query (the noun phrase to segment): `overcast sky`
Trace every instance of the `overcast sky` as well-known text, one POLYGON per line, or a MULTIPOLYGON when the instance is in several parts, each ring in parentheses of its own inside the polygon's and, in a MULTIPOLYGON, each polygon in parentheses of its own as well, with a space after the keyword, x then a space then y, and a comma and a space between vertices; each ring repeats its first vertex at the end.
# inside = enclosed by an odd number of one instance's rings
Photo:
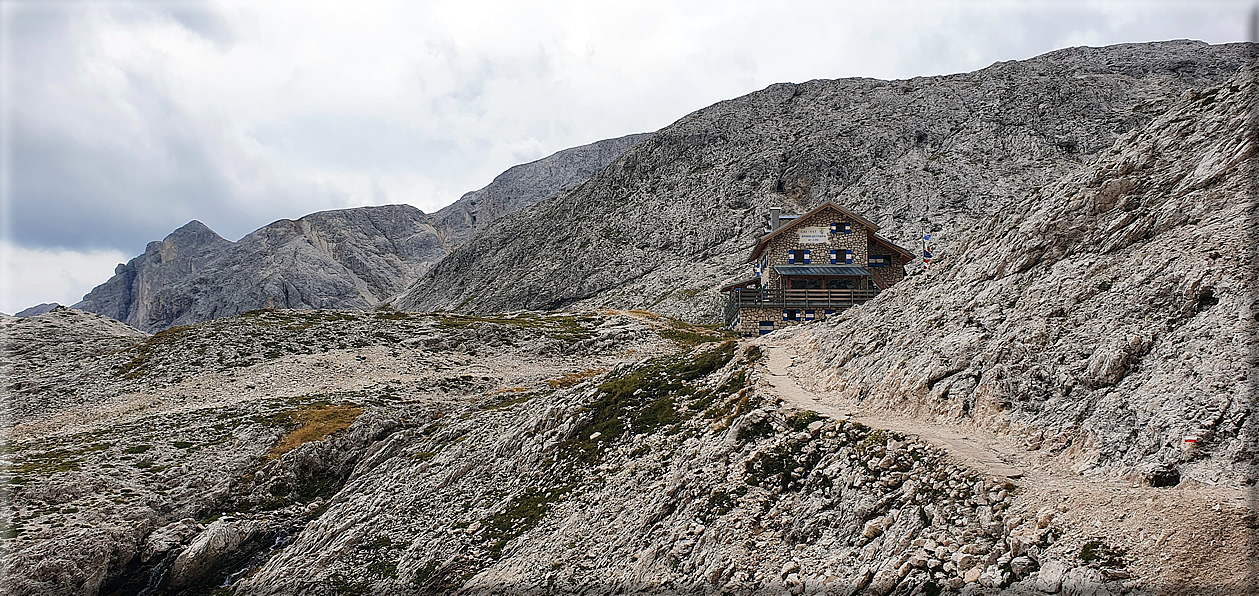
POLYGON ((971 71, 1001 60, 1022 59, 1063 47, 1184 38, 1220 43, 1245 40, 1251 1, 1142 2, 850 2, 537 2, 300 2, 163 3, 3 2, 3 124, 3 287, 0 311, 11 313, 44 300, 72 304, 153 240, 196 218, 232 241, 278 218, 296 218, 313 211, 372 204, 410 203, 430 212, 489 182, 504 169, 572 146, 631 133, 656 130, 701 107, 784 81, 863 76, 888 79, 971 71))

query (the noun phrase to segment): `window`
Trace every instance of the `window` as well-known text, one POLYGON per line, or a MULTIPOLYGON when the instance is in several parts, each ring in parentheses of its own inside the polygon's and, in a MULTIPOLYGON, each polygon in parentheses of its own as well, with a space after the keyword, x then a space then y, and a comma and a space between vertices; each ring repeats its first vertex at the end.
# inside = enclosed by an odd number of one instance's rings
POLYGON ((831 279, 826 281, 826 289, 855 289, 855 282, 851 279, 831 279))
POLYGON ((851 249, 830 249, 830 264, 838 264, 841 258, 843 259, 843 263, 850 264, 853 262, 853 253, 851 249))
POLYGON ((848 234, 852 233, 852 225, 848 222, 835 222, 830 224, 830 230, 832 234, 836 234, 841 233, 848 234))
POLYGON ((804 321, 815 321, 815 312, 812 310, 804 310, 804 321))
POLYGON ((759 321, 759 334, 764 335, 769 333, 773 331, 775 327, 775 323, 772 321, 759 321))
POLYGON ((793 309, 783 309, 783 321, 798 321, 798 311, 793 309))
POLYGON ((810 264, 810 249, 792 249, 788 251, 788 264, 810 264))
POLYGON ((885 267, 890 265, 892 261, 890 255, 875 255, 873 254, 869 256, 868 263, 870 267, 885 267))

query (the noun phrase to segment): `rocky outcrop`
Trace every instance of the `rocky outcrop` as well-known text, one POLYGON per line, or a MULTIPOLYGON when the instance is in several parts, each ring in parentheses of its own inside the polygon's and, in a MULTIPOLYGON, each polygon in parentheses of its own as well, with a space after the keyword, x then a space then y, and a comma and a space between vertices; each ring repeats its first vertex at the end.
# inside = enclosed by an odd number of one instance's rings
POLYGON ((87 295, 74 308, 101 314, 150 332, 264 308, 371 308, 382 304, 414 282, 418 276, 490 222, 582 182, 646 135, 632 135, 574 148, 508 170, 488 185, 430 216, 411 206, 395 205, 327 211, 270 224, 232 243, 195 220, 146 247, 145 253, 116 268, 113 277, 87 295))
POLYGON ((46 313, 61 305, 57 303, 41 303, 18 312, 13 316, 21 318, 34 316, 46 313))
MULTIPOLYGON (((802 410, 777 398, 758 343, 737 344, 712 331, 648 314, 603 312, 469 316, 435 313, 266 310, 165 331, 119 351, 82 355, 84 375, 44 391, 78 399, 68 408, 47 400, 43 411, 15 403, 22 415, 7 430, 0 471, 7 507, 0 510, 0 586, 16 594, 202 593, 223 586, 235 594, 380 593, 859 593, 1134 593, 1165 593, 1167 577, 1203 592, 1233 593, 1254 515, 1240 505, 1183 485, 1174 491, 1077 477, 1053 478, 1052 493, 966 467, 940 447, 919 438, 802 410), (1114 530, 1115 519, 1132 514, 1136 525, 1114 530)), ((20 367, 22 384, 42 373, 33 361, 20 367)), ((31 336, 52 345, 61 330, 31 336)), ((84 324, 105 318, 79 313, 84 324)))
POLYGON ((850 79, 784 83, 696 111, 637 145, 580 187, 502 220, 438 264, 395 304, 418 310, 457 308, 470 311, 599 306, 646 308, 670 315, 714 318, 719 311, 717 287, 748 273, 742 261, 764 226, 764 211, 775 205, 798 212, 830 199, 870 218, 893 240, 915 247, 921 218, 928 217, 942 253, 949 252, 992 214, 1014 206, 1033 189, 1075 170, 1111 146, 1117 138, 1155 118, 1181 93, 1226 81, 1243 64, 1252 45, 1208 45, 1200 42, 1176 41, 1061 50, 1024 61, 998 63, 972 73, 894 81, 850 79))
POLYGON ((444 244, 451 247, 462 246, 475 235, 506 215, 533 205, 557 193, 571 190, 584 182, 631 147, 649 137, 650 132, 605 140, 564 150, 537 161, 512 167, 498 176, 486 187, 465 194, 458 200, 433 214, 434 226, 443 231, 444 244))
POLYGON ((1221 86, 1185 92, 1163 116, 1120 139, 1091 165, 1029 194, 1017 207, 993 221, 943 261, 834 321, 795 331, 821 388, 874 407, 917 412, 920 417, 967 421, 1021 436, 1027 448, 1075 452, 1080 474, 1125 476, 1157 487, 1191 479, 1207 484, 1255 482, 1259 439, 1252 407, 1256 346, 1255 262, 1257 154, 1253 115, 1257 95, 1253 66, 1221 86))
POLYGON ((88 391, 83 396, 68 388, 89 389, 91 385, 84 385, 86 379, 94 378, 100 373, 93 364, 101 359, 143 342, 148 335, 127 325, 104 316, 59 306, 46 313, 24 318, 0 317, 0 335, 4 340, 3 351, 0 355, 0 370, 4 370, 5 419, 10 424, 31 412, 62 412, 93 398, 88 391))

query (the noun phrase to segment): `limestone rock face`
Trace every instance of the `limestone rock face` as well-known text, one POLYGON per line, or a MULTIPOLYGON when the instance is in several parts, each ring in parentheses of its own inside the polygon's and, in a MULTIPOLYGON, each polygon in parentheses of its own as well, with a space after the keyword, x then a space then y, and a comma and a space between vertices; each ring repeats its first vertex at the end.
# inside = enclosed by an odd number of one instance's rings
POLYGON ((47 313, 23 318, 0 316, 0 334, 5 340, 0 360, 0 369, 6 372, 4 381, 6 416, 19 419, 31 411, 63 410, 93 398, 86 396, 71 395, 62 388, 71 387, 87 388, 83 380, 96 374, 91 365, 95 360, 131 347, 144 341, 147 334, 104 316, 59 306, 47 313))
POLYGON ((537 161, 512 167, 494 179, 492 183, 481 189, 467 193, 454 203, 436 212, 433 217, 434 225, 444 231, 444 241, 451 246, 461 246, 477 233, 504 216, 534 204, 559 192, 571 190, 588 179, 631 147, 649 137, 649 132, 605 140, 565 150, 537 161))
POLYGON ((42 303, 17 312, 14 316, 18 318, 35 316, 49 312, 60 305, 57 303, 42 303))
MULTIPOLYGON (((518 313, 473 316, 390 311, 266 310, 167 330, 130 347, 80 350, 80 374, 40 390, 44 399, 13 400, 0 473, 7 505, 0 509, 0 572, 6 594, 192 594, 224 588, 234 594, 429 593, 591 594, 924 593, 943 586, 956 593, 1020 594, 1041 586, 1072 593, 1170 593, 1179 582, 1223 594, 1243 593, 1254 517, 1242 501, 1223 501, 1217 487, 1164 489, 1069 476, 1052 477, 1048 492, 1024 479, 1017 485, 958 463, 954 454, 921 438, 797 409, 775 391, 762 342, 783 332, 740 345, 710 330, 642 312, 518 313)), ((17 322, 31 345, 68 347, 108 326, 139 333, 99 315, 62 310, 17 322)), ((11 354, 14 383, 42 382, 46 350, 11 354)))
POLYGON ((220 565, 223 559, 239 549, 245 544, 256 539, 265 529, 265 523, 246 520, 220 519, 212 523, 202 532, 198 534, 174 561, 170 573, 170 583, 172 588, 179 588, 192 585, 209 571, 220 565))
POLYGON ((583 181, 645 135, 632 135, 569 149, 534 162, 513 167, 483 189, 469 193, 455 203, 431 215, 404 204, 318 212, 295 220, 278 220, 232 243, 197 221, 190 222, 160 241, 149 243, 145 253, 116 268, 114 276, 87 295, 74 308, 102 314, 150 332, 263 308, 371 308, 387 301, 414 282, 426 270, 490 222, 583 181))
POLYGON ((444 255, 444 246, 426 214, 405 204, 321 212, 295 220, 279 220, 248 235, 235 243, 223 239, 198 221, 189 222, 159 242, 151 242, 144 253, 116 269, 114 277, 85 296, 74 308, 100 313, 149 332, 262 308, 369 308, 406 286, 424 267, 444 255))
POLYGON ((1209 45, 1199 42, 1175 41, 1060 50, 1024 61, 998 63, 972 73, 894 81, 850 79, 784 83, 696 111, 636 145, 581 186, 532 208, 502 219, 425 274, 396 304, 416 311, 457 307, 471 311, 603 306, 642 308, 693 318, 716 318, 721 285, 749 274, 744 262, 771 205, 799 212, 830 199, 879 223, 885 236, 913 249, 925 215, 944 255, 995 213, 1022 202, 1029 192, 1083 166, 1129 131, 1151 121, 1183 92, 1227 81, 1245 61, 1250 44, 1209 45))
POLYGON ((952 255, 867 304, 825 324, 799 329, 796 339, 809 347, 814 374, 828 390, 889 408, 913 408, 923 416, 962 419, 1024 435, 1029 449, 1084 450, 1079 473, 1135 475, 1156 486, 1189 477, 1205 483, 1254 481, 1259 443, 1251 410, 1257 312, 1254 293, 1256 143, 1252 117, 1256 96, 1255 70, 1249 67, 1221 86, 1184 93, 1165 115, 1123 137, 1089 166, 1031 193, 1023 204, 986 225, 952 255), (1191 450, 1182 442, 1187 435, 1201 438, 1191 450))

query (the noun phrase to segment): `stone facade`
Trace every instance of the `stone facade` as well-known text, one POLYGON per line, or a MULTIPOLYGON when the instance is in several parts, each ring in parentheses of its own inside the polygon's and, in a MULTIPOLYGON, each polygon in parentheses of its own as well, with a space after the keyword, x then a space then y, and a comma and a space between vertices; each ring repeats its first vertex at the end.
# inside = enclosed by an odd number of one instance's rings
MULTIPOLYGON (((761 323, 772 323, 775 330, 811 321, 806 320, 805 310, 798 309, 798 320, 784 320, 782 308, 741 308, 739 312, 739 318, 732 330, 743 336, 750 336, 760 334, 762 330, 761 323)), ((826 311, 822 309, 813 309, 813 321, 821 321, 826 319, 826 311)))
POLYGON ((770 240, 760 258, 763 273, 762 281, 763 287, 772 288, 781 287, 779 276, 774 270, 774 265, 790 265, 788 251, 794 249, 810 249, 810 264, 830 264, 829 250, 837 250, 839 255, 838 264, 844 264, 844 250, 853 250, 853 265, 866 266, 868 255, 867 245, 868 231, 862 224, 834 208, 826 208, 802 220, 796 220, 786 225, 791 225, 793 229, 787 230, 770 240), (826 241, 822 243, 802 243, 801 238, 801 228, 824 228, 826 241), (833 223, 839 224, 839 233, 830 233, 830 229, 833 223), (845 233, 843 224, 850 224, 851 232, 845 233))
POLYGON ((876 255, 881 254, 885 256, 888 261, 886 265, 881 267, 867 266, 880 288, 887 288, 905 278, 905 266, 910 265, 910 259, 903 254, 895 250, 880 240, 871 237, 869 243, 869 252, 876 255))
MULTIPOLYGON (((906 251, 875 235, 877 227, 835 205, 826 204, 805 215, 780 224, 777 233, 759 243, 753 264, 754 270, 759 272, 761 287, 770 290, 784 288, 784 280, 773 267, 780 265, 849 265, 866 268, 870 274, 870 288, 860 285, 855 289, 886 289, 904 278, 904 267, 913 258, 906 251), (799 251, 808 250, 807 263, 799 251), (835 260, 832 264, 832 251, 835 251, 835 260)), ((730 321, 732 329, 743 335, 755 335, 770 329, 777 329, 805 322, 825 320, 829 309, 832 313, 848 306, 850 302, 832 309, 816 308, 770 308, 763 306, 746 306, 739 309, 737 319, 730 321)))

